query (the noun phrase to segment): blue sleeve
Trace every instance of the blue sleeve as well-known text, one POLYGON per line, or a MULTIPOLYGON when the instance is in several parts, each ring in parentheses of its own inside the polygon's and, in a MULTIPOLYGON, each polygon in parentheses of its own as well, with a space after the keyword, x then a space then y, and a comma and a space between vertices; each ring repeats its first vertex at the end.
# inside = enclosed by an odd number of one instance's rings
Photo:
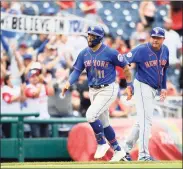
POLYGON ((113 54, 111 58, 112 58, 112 62, 113 62, 115 66, 119 66, 123 68, 124 67, 128 64, 129 64, 129 63, 126 58, 117 51, 113 51, 113 54))
POLYGON ((47 38, 41 45, 38 49, 37 52, 37 54, 41 53, 41 51, 42 53, 46 45, 49 41, 47 38))
POLYGON ((5 40, 4 41, 4 37, 0 34, 0 37, 2 44, 3 47, 6 52, 9 52, 9 47, 5 40))
POLYGON ((133 49, 129 52, 126 54, 125 55, 126 60, 127 59, 129 63, 137 63, 141 61, 140 49, 142 49, 140 47, 142 46, 139 46, 133 49))
POLYGON ((70 85, 74 84, 78 79, 81 73, 81 72, 75 69, 74 69, 72 73, 70 74, 69 79, 70 85))
POLYGON ((84 58, 83 52, 80 52, 73 66, 74 68, 75 69, 81 72, 83 71, 85 67, 84 64, 84 60, 83 56, 84 58))

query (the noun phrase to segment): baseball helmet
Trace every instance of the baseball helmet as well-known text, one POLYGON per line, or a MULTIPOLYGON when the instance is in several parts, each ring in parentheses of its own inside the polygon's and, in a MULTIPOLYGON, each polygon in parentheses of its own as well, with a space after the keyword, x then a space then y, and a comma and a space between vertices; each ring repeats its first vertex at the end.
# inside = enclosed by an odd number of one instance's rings
POLYGON ((97 36, 95 37, 97 38, 93 40, 92 43, 92 47, 96 46, 98 44, 103 40, 104 36, 104 31, 102 27, 98 26, 90 26, 88 29, 87 33, 90 34, 97 36))
POLYGON ((154 27, 156 28, 153 28, 151 32, 151 36, 156 37, 165 37, 165 32, 163 28, 159 27, 154 27))

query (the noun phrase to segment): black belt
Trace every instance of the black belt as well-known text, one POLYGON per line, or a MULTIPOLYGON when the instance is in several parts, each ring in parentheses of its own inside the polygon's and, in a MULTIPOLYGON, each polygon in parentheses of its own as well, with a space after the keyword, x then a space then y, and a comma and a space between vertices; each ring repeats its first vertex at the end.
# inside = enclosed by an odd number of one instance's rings
POLYGON ((108 84, 105 84, 101 85, 91 85, 90 87, 95 89, 99 89, 110 85, 108 84))

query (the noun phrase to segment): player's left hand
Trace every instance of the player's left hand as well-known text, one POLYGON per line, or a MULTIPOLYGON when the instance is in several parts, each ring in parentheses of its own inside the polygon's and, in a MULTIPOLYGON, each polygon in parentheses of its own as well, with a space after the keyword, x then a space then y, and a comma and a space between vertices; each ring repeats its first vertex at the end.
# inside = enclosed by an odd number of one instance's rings
POLYGON ((66 92, 70 87, 70 83, 67 81, 64 85, 64 87, 62 89, 62 93, 61 96, 62 94, 63 98, 66 92))
POLYGON ((127 87, 125 91, 127 95, 127 100, 130 100, 132 97, 134 93, 134 87, 132 81, 131 83, 127 83, 127 87))
POLYGON ((164 101, 167 95, 167 90, 166 89, 162 89, 160 93, 160 101, 164 101))

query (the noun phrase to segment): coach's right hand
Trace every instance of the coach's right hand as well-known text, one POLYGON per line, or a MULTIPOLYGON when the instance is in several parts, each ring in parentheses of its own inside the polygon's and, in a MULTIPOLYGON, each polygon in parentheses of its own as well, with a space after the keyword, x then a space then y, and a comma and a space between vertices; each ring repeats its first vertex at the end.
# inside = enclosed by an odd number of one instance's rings
POLYGON ((125 92, 127 95, 127 100, 130 100, 132 97, 134 93, 134 87, 132 82, 128 83, 127 82, 127 87, 125 91, 125 92))
POLYGON ((62 89, 62 96, 64 96, 66 92, 70 87, 70 84, 68 80, 64 85, 64 87, 62 89))

